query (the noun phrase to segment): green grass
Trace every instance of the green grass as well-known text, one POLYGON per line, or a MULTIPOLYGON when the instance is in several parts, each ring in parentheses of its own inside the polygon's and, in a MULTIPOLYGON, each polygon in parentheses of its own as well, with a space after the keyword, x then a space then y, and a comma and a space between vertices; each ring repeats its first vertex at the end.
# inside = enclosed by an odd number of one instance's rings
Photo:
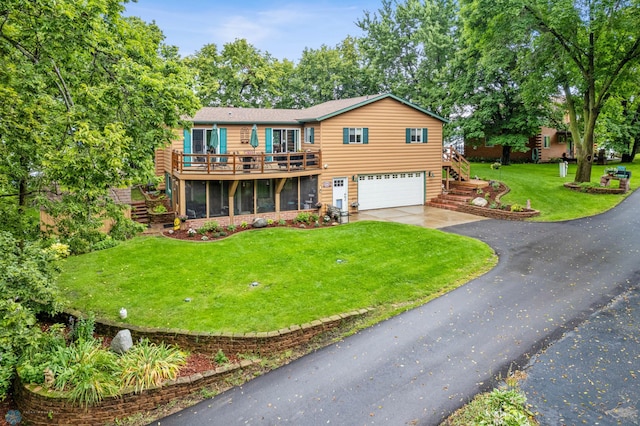
POLYGON ((119 308, 126 307, 129 315, 126 321, 137 325, 176 328, 198 331, 231 331, 235 332, 270 331, 361 308, 385 306, 430 299, 489 269, 496 262, 492 250, 485 244, 468 238, 413 226, 393 223, 358 222, 336 227, 307 230, 284 228, 269 228, 241 233, 221 241, 204 243, 180 241, 162 237, 136 238, 113 248, 70 258, 65 261, 59 283, 61 289, 71 300, 70 307, 86 312, 93 311, 99 317, 117 320, 119 308))
MULTIPOLYGON (((569 172, 566 178, 559 177, 559 167, 558 163, 540 164, 516 164, 509 166, 503 166, 496 170, 492 170, 489 163, 471 163, 471 175, 487 180, 498 180, 503 182, 512 190, 501 200, 507 204, 517 203, 524 206, 529 199, 532 208, 540 211, 540 215, 532 220, 541 221, 556 221, 574 219, 599 214, 615 206, 626 197, 629 193, 623 195, 613 194, 591 194, 573 191, 562 186, 566 182, 573 182, 576 169, 576 164, 569 164, 569 172)), ((593 165, 591 182, 598 183, 606 167, 615 166, 619 163, 610 163, 606 166, 593 165)), ((631 189, 635 189, 634 179, 640 179, 640 161, 624 165, 627 169, 632 171, 631 189)), ((617 183, 613 181, 612 186, 616 187, 617 183)))

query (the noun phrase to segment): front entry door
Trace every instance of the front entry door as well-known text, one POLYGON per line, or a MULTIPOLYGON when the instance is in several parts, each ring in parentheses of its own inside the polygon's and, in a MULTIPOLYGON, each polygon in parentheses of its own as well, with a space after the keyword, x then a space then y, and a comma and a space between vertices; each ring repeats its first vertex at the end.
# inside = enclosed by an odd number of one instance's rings
POLYGON ((348 191, 347 180, 346 178, 333 178, 333 205, 342 211, 347 210, 348 191))

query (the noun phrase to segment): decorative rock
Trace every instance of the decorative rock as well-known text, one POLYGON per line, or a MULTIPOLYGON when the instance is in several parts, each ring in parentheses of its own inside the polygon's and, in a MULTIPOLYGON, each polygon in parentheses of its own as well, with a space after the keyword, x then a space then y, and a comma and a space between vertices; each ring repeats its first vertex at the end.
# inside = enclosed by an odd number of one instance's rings
POLYGON ((262 228, 267 227, 268 224, 266 219, 262 218, 255 218, 252 224, 252 227, 255 228, 262 228))
POLYGON ((113 339, 110 346, 111 350, 116 353, 122 354, 128 351, 133 345, 131 333, 129 329, 125 329, 119 331, 113 339))
POLYGON ((488 205, 488 201, 484 198, 480 197, 476 197, 478 198, 473 199, 471 203, 472 205, 480 207, 485 207, 488 205))
POLYGON ((192 300, 192 299, 188 297, 184 299, 184 302, 191 302, 192 300))
POLYGON ((119 312, 119 315, 121 319, 126 319, 128 314, 127 315, 127 310, 123 307, 122 307, 119 312))
POLYGON ((250 285, 251 287, 255 287, 259 286, 260 283, 256 281, 252 282, 250 285))

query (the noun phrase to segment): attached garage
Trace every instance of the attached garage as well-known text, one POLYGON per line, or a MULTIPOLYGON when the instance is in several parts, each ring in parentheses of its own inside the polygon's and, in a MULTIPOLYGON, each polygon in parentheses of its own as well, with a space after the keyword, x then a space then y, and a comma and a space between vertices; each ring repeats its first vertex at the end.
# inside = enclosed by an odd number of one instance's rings
POLYGON ((425 183, 424 172, 412 172, 410 173, 389 173, 360 175, 358 178, 358 196, 359 210, 367 210, 396 207, 415 205, 423 205, 425 202, 425 183))

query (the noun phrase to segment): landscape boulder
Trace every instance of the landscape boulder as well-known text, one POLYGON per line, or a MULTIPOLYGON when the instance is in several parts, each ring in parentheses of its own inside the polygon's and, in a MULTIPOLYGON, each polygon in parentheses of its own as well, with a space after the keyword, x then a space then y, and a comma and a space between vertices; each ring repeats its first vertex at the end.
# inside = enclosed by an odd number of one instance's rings
POLYGON ((113 339, 111 343, 110 348, 114 353, 122 354, 128 351, 133 345, 132 336, 130 330, 124 329, 119 331, 113 339))
POLYGON ((471 204, 475 206, 481 207, 485 207, 488 205, 488 201, 484 198, 480 197, 476 197, 476 198, 472 200, 471 204))
POLYGON ((252 227, 255 228, 262 228, 267 227, 268 224, 266 219, 262 218, 255 218, 252 224, 252 227))

